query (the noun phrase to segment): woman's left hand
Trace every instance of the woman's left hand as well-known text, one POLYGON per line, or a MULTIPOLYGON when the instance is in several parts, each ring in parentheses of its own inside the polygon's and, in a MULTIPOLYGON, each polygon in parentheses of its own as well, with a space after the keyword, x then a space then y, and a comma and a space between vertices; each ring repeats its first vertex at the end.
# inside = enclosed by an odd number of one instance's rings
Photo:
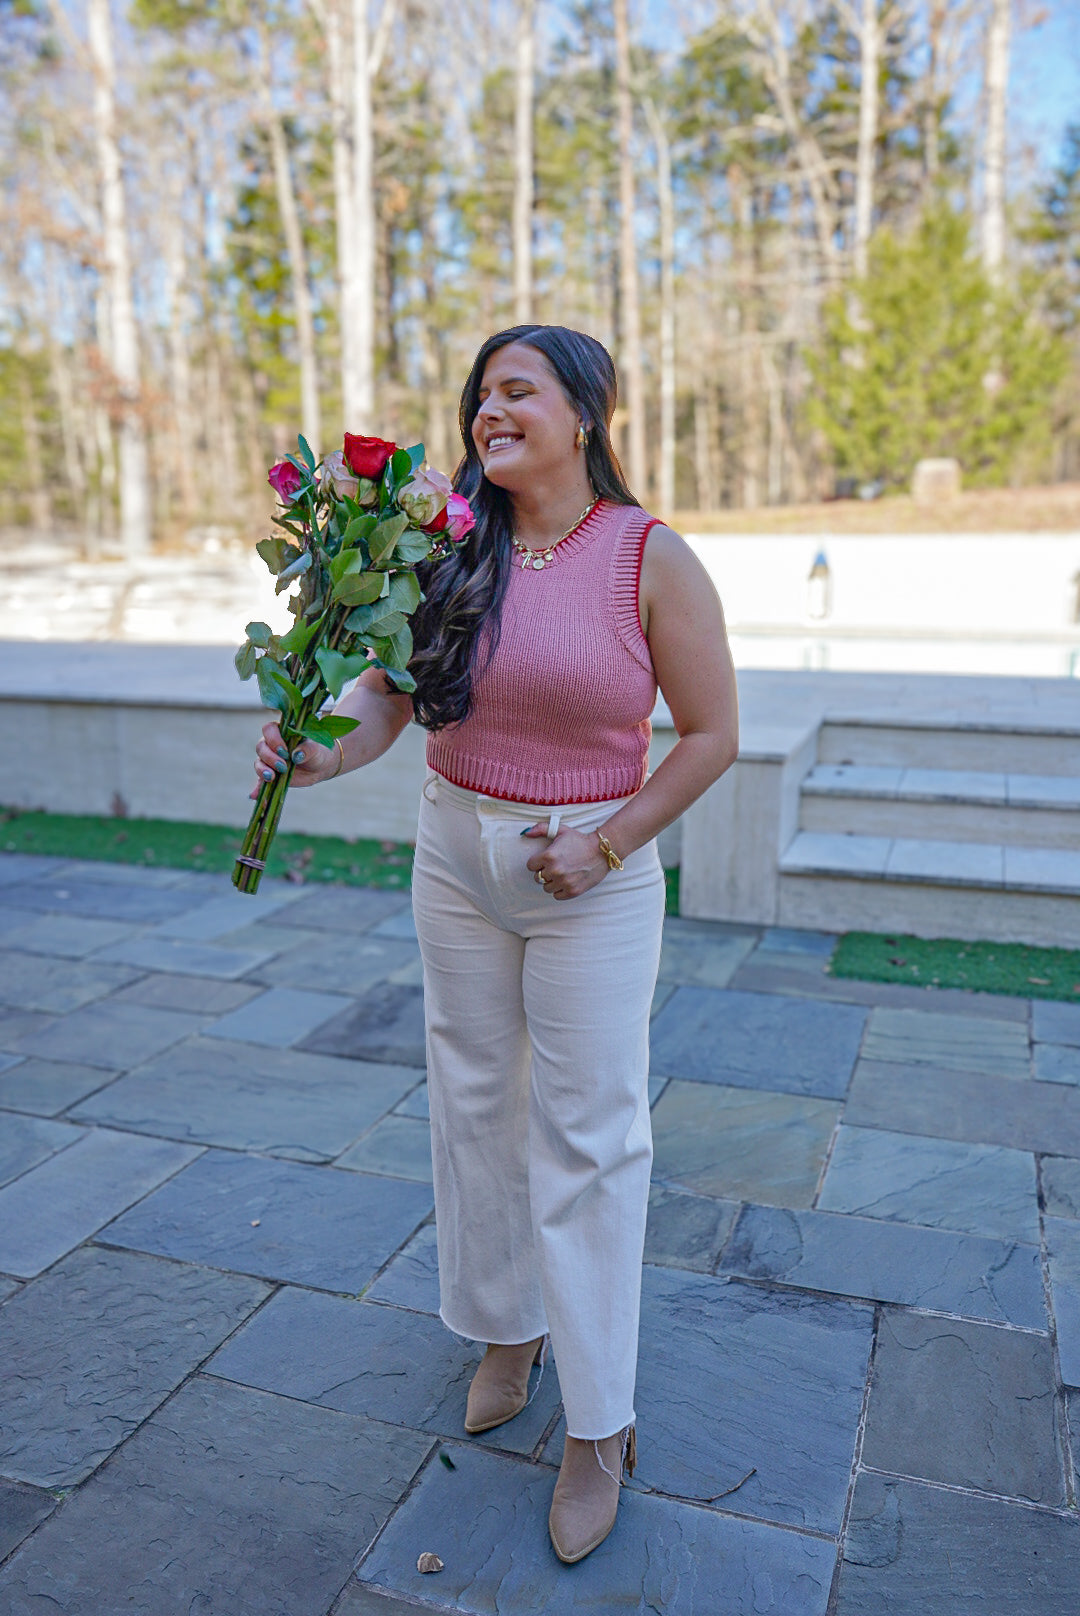
MULTIPOLYGON (((609 865, 600 847, 595 833, 587 834, 568 827, 561 829, 543 850, 535 852, 527 861, 527 869, 541 878, 545 891, 556 899, 566 899, 580 896, 598 884, 608 872, 609 865)), ((547 838, 549 821, 543 820, 522 834, 527 838, 547 838)))

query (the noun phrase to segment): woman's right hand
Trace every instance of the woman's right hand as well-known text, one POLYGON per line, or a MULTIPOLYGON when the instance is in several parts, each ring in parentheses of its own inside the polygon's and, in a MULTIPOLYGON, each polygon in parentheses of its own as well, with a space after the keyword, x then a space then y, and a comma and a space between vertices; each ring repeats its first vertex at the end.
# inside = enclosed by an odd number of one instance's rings
MULTIPOLYGON (((330 777, 336 770, 339 760, 337 747, 328 748, 309 740, 304 740, 294 752, 294 767, 289 787, 310 786, 330 777)), ((263 726, 262 735, 256 746, 256 787, 249 795, 255 800, 262 785, 277 774, 285 773, 288 754, 277 722, 272 720, 263 726)))

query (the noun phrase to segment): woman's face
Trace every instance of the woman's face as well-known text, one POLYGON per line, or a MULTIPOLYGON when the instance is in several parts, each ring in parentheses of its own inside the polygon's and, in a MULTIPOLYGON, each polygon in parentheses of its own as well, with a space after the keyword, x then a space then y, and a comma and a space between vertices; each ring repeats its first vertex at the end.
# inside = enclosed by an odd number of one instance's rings
POLYGON ((487 479, 511 492, 545 477, 563 477, 574 468, 580 414, 567 398, 550 363, 540 351, 519 341, 498 349, 486 363, 479 392, 480 404, 472 426, 473 439, 487 479))

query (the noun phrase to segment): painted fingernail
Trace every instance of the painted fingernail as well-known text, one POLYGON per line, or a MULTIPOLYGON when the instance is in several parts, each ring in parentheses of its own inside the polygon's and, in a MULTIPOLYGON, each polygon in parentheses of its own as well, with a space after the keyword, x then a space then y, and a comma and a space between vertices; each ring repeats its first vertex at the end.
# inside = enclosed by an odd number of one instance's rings
POLYGON ((277 761, 274 766, 278 773, 282 773, 286 772, 288 766, 286 762, 282 761, 277 761))
POLYGON ((527 826, 519 833, 523 837, 529 834, 530 830, 534 828, 533 826, 527 826))
POLYGON ((288 755, 284 747, 276 748, 277 756, 287 761, 288 755))
POLYGON ((262 772, 262 776, 265 781, 271 781, 273 778, 273 771, 269 769, 264 769, 262 772))
POLYGON ((293 762, 300 763, 304 761, 305 753, 301 750, 293 752, 293 762))

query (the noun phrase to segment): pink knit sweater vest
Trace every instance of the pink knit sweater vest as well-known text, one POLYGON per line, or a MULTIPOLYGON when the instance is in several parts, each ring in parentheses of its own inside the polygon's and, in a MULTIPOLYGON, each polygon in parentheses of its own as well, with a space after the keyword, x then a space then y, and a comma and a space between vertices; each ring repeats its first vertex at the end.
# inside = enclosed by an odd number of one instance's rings
POLYGON ((584 523, 556 549, 550 563, 541 571, 514 563, 502 609, 500 639, 494 656, 474 679, 472 711, 465 721, 428 736, 428 767, 454 784, 502 799, 547 805, 610 800, 635 793, 644 783, 657 683, 637 607, 644 539, 656 520, 639 508, 601 501, 584 523))

